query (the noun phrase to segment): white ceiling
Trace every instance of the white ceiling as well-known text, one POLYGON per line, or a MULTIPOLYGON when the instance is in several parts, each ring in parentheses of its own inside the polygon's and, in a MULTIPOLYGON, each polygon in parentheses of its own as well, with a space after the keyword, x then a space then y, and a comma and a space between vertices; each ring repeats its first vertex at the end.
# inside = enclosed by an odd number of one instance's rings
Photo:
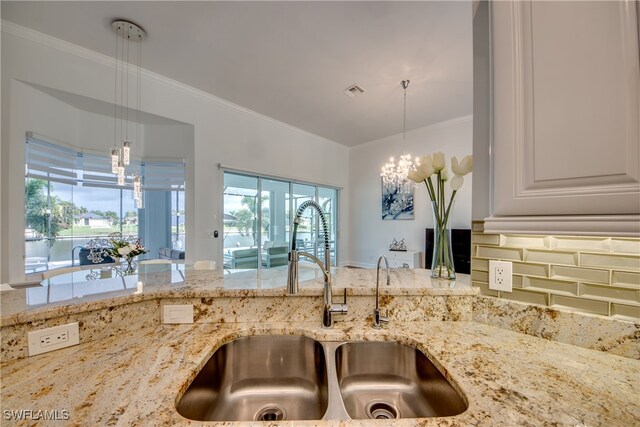
POLYGON ((422 2, 95 2, 22 2, 2 1, 2 18, 113 57, 115 50, 115 36, 110 26, 112 19, 123 18, 138 23, 147 31, 148 36, 143 45, 143 67, 273 118, 348 146, 352 146, 402 132, 402 98, 401 79, 411 79, 407 99, 407 129, 411 129, 470 114, 472 110, 472 6, 470 1, 422 2), (347 97, 342 91, 352 84, 359 84, 366 92, 355 98, 347 97))

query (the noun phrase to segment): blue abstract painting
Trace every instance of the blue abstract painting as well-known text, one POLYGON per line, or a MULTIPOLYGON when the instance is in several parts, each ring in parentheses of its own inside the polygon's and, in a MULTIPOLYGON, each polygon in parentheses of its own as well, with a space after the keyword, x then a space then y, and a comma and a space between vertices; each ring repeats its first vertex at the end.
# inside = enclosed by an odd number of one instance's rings
POLYGON ((384 181, 382 184, 382 220, 410 220, 414 219, 414 190, 412 186, 408 189, 403 189, 395 185, 384 184, 384 181))

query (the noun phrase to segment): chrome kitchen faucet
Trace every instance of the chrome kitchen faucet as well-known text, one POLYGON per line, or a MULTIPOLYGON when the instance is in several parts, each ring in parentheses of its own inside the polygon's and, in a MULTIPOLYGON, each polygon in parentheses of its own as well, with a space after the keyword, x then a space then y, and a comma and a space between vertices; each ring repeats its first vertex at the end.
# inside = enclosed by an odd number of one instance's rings
POLYGON ((291 249, 289 253, 289 257, 287 287, 287 295, 297 294, 299 290, 298 275, 298 263, 300 255, 306 257, 314 261, 320 268, 324 276, 324 298, 322 322, 323 327, 330 328, 333 324, 333 314, 347 314, 348 308, 346 301, 346 287, 344 294, 344 302, 339 304, 332 303, 332 288, 330 270, 330 249, 329 236, 325 214, 320 206, 314 201, 308 200, 301 204, 296 213, 294 220, 294 226, 291 241, 291 249), (296 243, 297 229, 303 212, 309 207, 313 208, 318 212, 324 235, 324 253, 325 257, 324 264, 315 256, 307 252, 299 251, 296 248, 296 243))

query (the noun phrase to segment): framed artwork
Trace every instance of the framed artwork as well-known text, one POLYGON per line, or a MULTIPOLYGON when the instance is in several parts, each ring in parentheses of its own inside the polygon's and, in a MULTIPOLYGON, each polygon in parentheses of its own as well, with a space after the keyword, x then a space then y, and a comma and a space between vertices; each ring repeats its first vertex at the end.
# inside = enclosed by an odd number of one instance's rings
POLYGON ((410 189, 404 189, 399 186, 393 185, 386 185, 382 181, 382 220, 414 220, 414 190, 413 186, 406 186, 410 189))

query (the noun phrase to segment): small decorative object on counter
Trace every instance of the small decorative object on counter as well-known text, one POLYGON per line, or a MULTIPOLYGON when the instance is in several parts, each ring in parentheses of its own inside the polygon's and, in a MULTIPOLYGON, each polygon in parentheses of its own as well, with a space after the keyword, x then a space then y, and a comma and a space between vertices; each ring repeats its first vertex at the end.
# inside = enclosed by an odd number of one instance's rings
POLYGON ((406 246, 404 239, 401 239, 399 242, 394 238, 392 242, 389 247, 389 250, 394 251, 407 251, 406 246))
POLYGON ((137 256, 148 252, 141 243, 139 238, 132 241, 132 238, 125 238, 119 234, 114 235, 110 235, 109 242, 111 246, 107 251, 107 255, 111 257, 116 262, 126 261, 126 266, 124 270, 124 274, 130 274, 134 272, 136 266, 133 259, 137 256))
POLYGON ((432 155, 423 156, 418 159, 413 169, 408 173, 408 178, 417 183, 424 183, 430 198, 434 220, 434 246, 431 269, 431 278, 456 279, 451 243, 451 232, 450 221, 453 204, 457 192, 462 186, 464 181, 463 176, 472 171, 472 156, 468 155, 459 162, 456 157, 451 157, 451 171, 455 174, 451 178, 446 168, 446 161, 444 153, 438 151, 432 155), (447 204, 445 186, 446 181, 450 181, 451 194, 447 204), (433 175, 436 175, 435 184, 432 180, 433 175))

